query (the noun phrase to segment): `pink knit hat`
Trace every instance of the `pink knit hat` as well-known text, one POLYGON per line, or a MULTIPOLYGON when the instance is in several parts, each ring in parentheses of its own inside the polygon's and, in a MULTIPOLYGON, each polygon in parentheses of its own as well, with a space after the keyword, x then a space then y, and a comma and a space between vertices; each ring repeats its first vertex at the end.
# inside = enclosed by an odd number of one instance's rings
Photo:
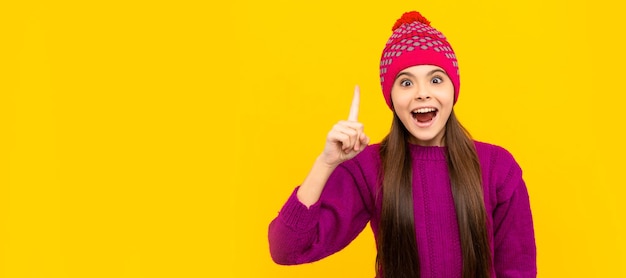
POLYGON ((382 90, 387 104, 392 110, 391 91, 397 74, 402 70, 412 66, 421 65, 435 65, 441 67, 447 74, 452 81, 454 88, 454 104, 458 98, 460 85, 458 63, 456 57, 452 48, 442 33, 430 26, 430 22, 418 12, 413 11, 404 13, 400 19, 398 19, 392 29, 393 33, 387 43, 383 51, 380 64, 380 79, 382 90))

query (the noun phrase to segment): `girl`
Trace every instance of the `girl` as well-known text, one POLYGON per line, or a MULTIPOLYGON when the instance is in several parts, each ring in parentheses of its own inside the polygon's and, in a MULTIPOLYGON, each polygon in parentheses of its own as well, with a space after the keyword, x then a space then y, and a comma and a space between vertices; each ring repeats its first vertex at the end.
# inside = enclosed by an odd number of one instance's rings
POLYGON ((389 134, 378 144, 368 145, 369 141, 357 119, 359 96, 357 87, 348 121, 339 121, 328 133, 325 149, 317 159, 305 180, 293 193, 269 227, 270 253, 277 264, 300 264, 319 260, 344 248, 370 223, 377 245, 376 269, 377 277, 395 278, 434 277, 536 277, 536 252, 532 219, 527 191, 520 168, 510 153, 501 147, 472 140, 455 116, 453 107, 458 99, 460 82, 456 56, 444 35, 430 26, 430 22, 417 12, 407 12, 397 21, 382 54, 380 66, 380 80, 384 97, 394 116, 389 134))

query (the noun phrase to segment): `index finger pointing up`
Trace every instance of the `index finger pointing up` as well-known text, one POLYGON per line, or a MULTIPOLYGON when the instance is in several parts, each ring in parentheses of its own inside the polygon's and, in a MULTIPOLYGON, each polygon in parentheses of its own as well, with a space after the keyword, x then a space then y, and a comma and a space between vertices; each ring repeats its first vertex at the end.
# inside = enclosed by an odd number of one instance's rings
POLYGON ((358 85, 355 86, 354 94, 352 102, 348 119, 348 121, 354 121, 354 122, 358 121, 359 106, 360 100, 360 89, 358 85))

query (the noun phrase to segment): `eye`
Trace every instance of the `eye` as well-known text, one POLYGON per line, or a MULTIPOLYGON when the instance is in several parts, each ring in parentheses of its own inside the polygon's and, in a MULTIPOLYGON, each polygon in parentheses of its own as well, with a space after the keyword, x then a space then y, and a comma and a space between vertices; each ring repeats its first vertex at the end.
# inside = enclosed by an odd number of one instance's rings
POLYGON ((439 84, 443 82, 443 79, 440 77, 434 77, 431 79, 431 83, 435 84, 439 84))
POLYGON ((400 80, 400 85, 404 87, 407 87, 413 85, 413 84, 410 80, 406 79, 405 79, 401 81, 400 80))

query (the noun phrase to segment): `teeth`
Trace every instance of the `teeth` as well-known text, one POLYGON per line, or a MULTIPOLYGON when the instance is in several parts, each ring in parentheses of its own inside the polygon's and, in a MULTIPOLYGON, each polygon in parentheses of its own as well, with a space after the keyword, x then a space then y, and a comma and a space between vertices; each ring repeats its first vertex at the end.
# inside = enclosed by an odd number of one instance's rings
POLYGON ((420 109, 413 110, 412 113, 425 113, 437 111, 436 110, 435 108, 418 108, 420 109))

